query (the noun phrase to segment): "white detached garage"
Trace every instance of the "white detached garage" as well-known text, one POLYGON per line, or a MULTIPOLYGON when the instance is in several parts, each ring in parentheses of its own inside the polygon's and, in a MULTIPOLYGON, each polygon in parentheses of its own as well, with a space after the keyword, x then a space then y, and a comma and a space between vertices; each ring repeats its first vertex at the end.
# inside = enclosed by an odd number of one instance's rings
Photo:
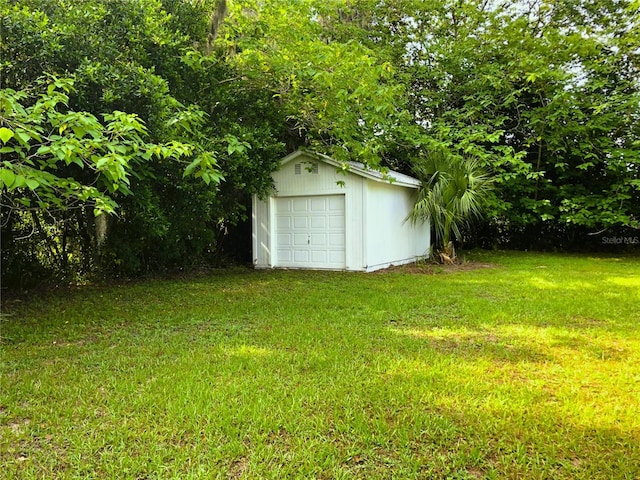
POLYGON ((430 229, 428 224, 414 224, 405 220, 413 207, 420 183, 417 179, 392 171, 385 176, 358 163, 350 162, 345 173, 341 163, 321 154, 301 151, 296 151, 283 159, 279 170, 272 174, 277 192, 264 201, 254 196, 252 214, 253 260, 256 268, 285 268, 372 271, 394 265, 406 264, 427 256, 430 245, 430 229))

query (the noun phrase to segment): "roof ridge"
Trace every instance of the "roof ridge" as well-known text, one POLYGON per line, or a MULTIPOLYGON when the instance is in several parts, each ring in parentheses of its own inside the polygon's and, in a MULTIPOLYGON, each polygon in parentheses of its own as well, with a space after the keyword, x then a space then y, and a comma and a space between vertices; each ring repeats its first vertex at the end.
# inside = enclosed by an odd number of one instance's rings
MULTIPOLYGON (((419 188, 421 184, 420 180, 408 175, 389 169, 387 173, 384 173, 363 163, 354 161, 347 161, 346 164, 351 167, 348 171, 373 180, 379 182, 394 185, 412 188, 419 188)), ((303 155, 306 155, 316 159, 335 166, 339 168, 343 168, 344 163, 334 159, 328 155, 315 151, 299 149, 293 152, 282 159, 281 164, 287 163, 303 155)))

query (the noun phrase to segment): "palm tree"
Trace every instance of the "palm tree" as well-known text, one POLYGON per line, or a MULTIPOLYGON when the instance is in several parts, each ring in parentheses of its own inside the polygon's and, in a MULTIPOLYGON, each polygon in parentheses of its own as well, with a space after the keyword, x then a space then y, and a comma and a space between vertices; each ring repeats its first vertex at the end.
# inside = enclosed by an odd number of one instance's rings
POLYGON ((483 207, 492 188, 492 179, 488 172, 482 168, 477 159, 466 157, 455 156, 444 150, 436 150, 421 158, 414 166, 415 173, 422 182, 414 208, 409 218, 413 223, 429 220, 435 229, 434 253, 438 255, 442 263, 453 263, 456 259, 453 238, 460 240, 462 227, 481 216, 483 207))

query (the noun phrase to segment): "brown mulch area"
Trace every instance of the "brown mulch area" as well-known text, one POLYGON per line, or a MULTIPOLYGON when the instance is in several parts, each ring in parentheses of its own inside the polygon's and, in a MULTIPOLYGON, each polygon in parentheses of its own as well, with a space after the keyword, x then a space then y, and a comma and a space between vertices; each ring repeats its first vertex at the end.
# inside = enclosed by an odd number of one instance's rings
POLYGON ((378 270, 372 273, 384 274, 389 273, 427 274, 430 275, 446 273, 452 273, 464 271, 470 271, 479 269, 496 268, 496 265, 487 263, 468 261, 462 261, 462 262, 450 264, 443 264, 432 262, 419 262, 397 266, 391 266, 385 269, 378 270))

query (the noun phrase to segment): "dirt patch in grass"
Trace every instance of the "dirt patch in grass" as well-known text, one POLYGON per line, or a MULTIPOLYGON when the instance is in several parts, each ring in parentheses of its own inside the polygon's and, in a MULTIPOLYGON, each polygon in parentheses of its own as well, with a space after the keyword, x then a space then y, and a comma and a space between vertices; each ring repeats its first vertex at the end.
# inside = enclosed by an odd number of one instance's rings
POLYGON ((245 457, 241 457, 241 458, 233 462, 227 473, 227 478, 232 479, 237 479, 242 477, 248 472, 249 466, 249 460, 245 457))
POLYGON ((376 274, 396 273, 415 274, 425 274, 430 275, 452 273, 482 269, 498 268, 495 264, 470 261, 463 261, 463 262, 451 264, 441 264, 433 262, 417 262, 404 265, 395 266, 393 265, 385 269, 375 271, 376 274))
POLYGON ((30 425, 31 421, 29 418, 17 418, 12 420, 7 424, 8 428, 12 431, 13 434, 21 434, 30 425))

